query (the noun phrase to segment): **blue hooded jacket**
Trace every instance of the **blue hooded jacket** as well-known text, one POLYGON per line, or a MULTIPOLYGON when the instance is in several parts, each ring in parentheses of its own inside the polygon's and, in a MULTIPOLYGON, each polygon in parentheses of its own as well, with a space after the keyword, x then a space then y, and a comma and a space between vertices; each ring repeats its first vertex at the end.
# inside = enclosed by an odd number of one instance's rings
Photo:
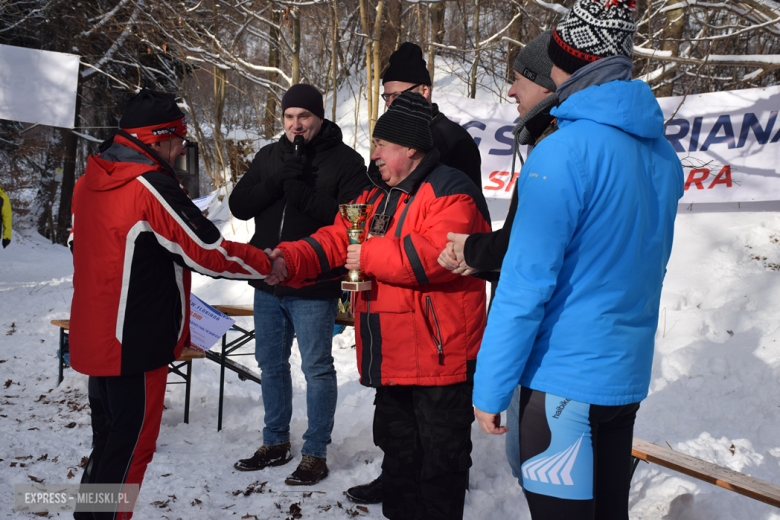
POLYGON ((664 116, 649 87, 642 81, 613 81, 574 92, 554 112, 560 129, 540 143, 529 156, 518 180, 518 205, 511 236, 478 358, 473 397, 475 407, 492 414, 505 410, 517 385, 591 404, 613 406, 638 402, 647 397, 659 311, 660 295, 672 244, 674 222, 684 183, 681 162, 664 136, 664 116))

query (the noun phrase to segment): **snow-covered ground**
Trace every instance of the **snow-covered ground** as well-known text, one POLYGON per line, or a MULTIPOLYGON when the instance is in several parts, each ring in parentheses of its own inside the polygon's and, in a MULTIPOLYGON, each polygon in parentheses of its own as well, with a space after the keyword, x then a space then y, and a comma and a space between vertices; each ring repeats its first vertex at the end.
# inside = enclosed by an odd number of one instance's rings
MULTIPOLYGON (((675 243, 662 299, 650 396, 641 406, 635 432, 636 436, 775 483, 780 483, 780 325, 780 213, 681 213, 677 219, 675 243)), ((364 513, 342 495, 347 486, 372 480, 379 472, 381 453, 372 443, 371 431, 373 391, 358 384, 352 329, 334 338, 333 351, 339 376, 339 398, 329 457, 330 477, 311 489, 292 489, 282 482, 296 464, 253 473, 236 472, 231 465, 239 458, 248 457, 261 443, 263 409, 259 386, 227 373, 224 429, 217 433, 218 364, 206 360, 194 362, 190 424, 183 424, 184 385, 169 385, 157 451, 142 488, 138 518, 291 518, 291 505, 298 504, 303 518, 346 518, 350 512, 365 518, 382 518, 380 506, 368 506, 364 513), (243 494, 254 483, 267 483, 257 493, 243 494)), ((14 483, 30 483, 32 476, 47 483, 76 482, 81 476, 80 460, 90 452, 91 431, 85 377, 68 368, 63 384, 56 386, 58 334, 49 320, 68 317, 72 290, 71 253, 38 237, 15 237, 11 247, 0 251, 0 384, 0 496, 0 514, 8 518, 23 518, 29 515, 12 512, 14 483)), ((641 463, 632 482, 630 503, 632 519, 780 519, 777 509, 671 471, 641 463)), ((469 519, 529 518, 525 500, 503 457, 503 437, 488 437, 473 426, 473 465, 465 515, 469 519)), ((246 284, 195 276, 194 292, 210 303, 251 303, 252 292, 246 284)), ((295 349, 292 362, 295 397, 292 431, 294 453, 298 457, 306 424, 305 384, 295 349)), ((210 213, 228 238, 245 241, 252 234, 251 224, 230 219, 224 204, 215 199, 210 213)), ((257 370, 252 355, 236 359, 257 370)))

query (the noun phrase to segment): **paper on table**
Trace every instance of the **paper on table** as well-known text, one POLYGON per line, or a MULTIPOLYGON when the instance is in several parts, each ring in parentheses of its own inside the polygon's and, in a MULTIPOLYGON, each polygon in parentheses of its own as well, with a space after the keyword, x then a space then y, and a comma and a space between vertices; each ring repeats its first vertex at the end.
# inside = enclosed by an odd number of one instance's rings
POLYGON ((211 349, 236 321, 207 304, 191 293, 190 304, 190 321, 191 347, 200 350, 205 351, 211 349))

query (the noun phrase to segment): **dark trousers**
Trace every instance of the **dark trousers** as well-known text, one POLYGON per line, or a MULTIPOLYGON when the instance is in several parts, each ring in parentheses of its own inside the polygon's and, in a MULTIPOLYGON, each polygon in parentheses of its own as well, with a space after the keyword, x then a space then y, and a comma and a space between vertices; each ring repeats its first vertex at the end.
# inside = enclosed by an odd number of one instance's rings
POLYGON ((471 465, 471 425, 474 420, 472 401, 473 381, 447 386, 404 386, 382 387, 377 390, 373 432, 375 444, 383 450, 383 513, 388 519, 407 520, 462 519, 465 495, 468 484, 468 470, 471 465))
MULTIPOLYGON (((161 421, 168 367, 164 366, 146 373, 124 376, 94 377, 100 398, 99 402, 105 416, 105 423, 93 438, 94 445, 81 481, 84 484, 141 484, 147 466, 154 454, 161 421)), ((74 517, 79 520, 95 519, 99 520, 130 519, 133 513, 109 512, 93 512, 89 513, 75 513, 74 517)))

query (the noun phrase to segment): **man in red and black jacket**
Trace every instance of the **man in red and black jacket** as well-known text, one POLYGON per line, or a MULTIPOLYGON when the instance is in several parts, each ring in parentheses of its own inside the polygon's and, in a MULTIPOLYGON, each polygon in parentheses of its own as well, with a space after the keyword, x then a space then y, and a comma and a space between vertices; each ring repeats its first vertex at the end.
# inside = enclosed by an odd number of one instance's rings
POLYGON ((283 280, 283 285, 298 286, 343 275, 346 269, 360 269, 371 278, 372 289, 355 294, 355 318, 358 366, 361 384, 377 388, 373 441, 383 450, 383 513, 390 519, 429 518, 453 519, 462 517, 471 449, 470 426, 474 420, 471 399, 475 361, 486 319, 485 282, 473 277, 462 277, 438 265, 437 258, 447 241, 446 233, 454 228, 465 234, 490 231, 488 208, 474 183, 464 173, 441 164, 429 132, 430 106, 421 94, 409 92, 400 95, 377 122, 373 134, 375 149, 372 158, 379 170, 370 175, 372 182, 353 202, 374 205, 369 220, 370 237, 361 245, 348 245, 346 230, 348 226, 339 215, 333 224, 302 240, 282 243, 270 256, 277 259, 268 283, 283 280))
MULTIPOLYGON (((117 136, 101 145, 101 154, 89 157, 86 171, 75 186, 73 201, 74 228, 70 240, 74 264, 74 293, 71 310, 70 337, 71 364, 76 371, 95 377, 108 422, 97 438, 81 483, 140 484, 154 453, 161 420, 168 364, 177 358, 190 341, 189 326, 190 270, 217 278, 260 279, 270 272, 271 265, 265 253, 255 247, 225 240, 217 229, 188 198, 171 165, 185 149, 186 122, 172 95, 144 89, 126 103, 117 136)), ((131 518, 132 512, 76 513, 75 518, 131 518)))

